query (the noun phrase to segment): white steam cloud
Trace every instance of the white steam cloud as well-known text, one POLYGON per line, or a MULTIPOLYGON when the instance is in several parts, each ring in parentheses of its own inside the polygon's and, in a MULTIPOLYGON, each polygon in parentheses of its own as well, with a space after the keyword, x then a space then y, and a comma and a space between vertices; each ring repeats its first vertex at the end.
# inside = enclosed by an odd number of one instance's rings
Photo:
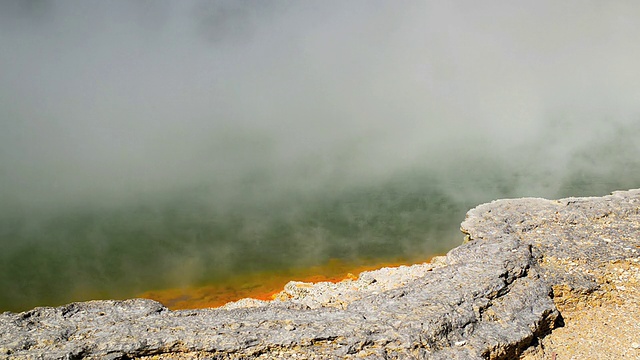
POLYGON ((640 2, 632 1, 283 1, 190 1, 6 0, 0 2, 0 284, 0 310, 69 301, 68 294, 83 293, 84 297, 129 296, 135 291, 207 280, 233 272, 318 263, 333 257, 397 255, 442 252, 459 242, 450 239, 467 207, 499 197, 596 195, 640 185, 640 2))
POLYGON ((38 206, 90 200, 103 201, 215 182, 228 185, 257 169, 265 169, 288 186, 305 187, 300 181, 321 187, 332 181, 356 182, 363 178, 385 176, 408 167, 440 168, 452 166, 468 157, 486 156, 508 162, 530 161, 530 168, 564 170, 574 151, 615 128, 637 123, 640 104, 640 44, 635 36, 640 32, 640 6, 632 2, 510 2, 506 1, 324 2, 132 2, 67 1, 59 2, 12 2, 3 5, 1 28, 0 143, 1 203, 38 206), (537 154, 518 153, 535 147, 537 154))

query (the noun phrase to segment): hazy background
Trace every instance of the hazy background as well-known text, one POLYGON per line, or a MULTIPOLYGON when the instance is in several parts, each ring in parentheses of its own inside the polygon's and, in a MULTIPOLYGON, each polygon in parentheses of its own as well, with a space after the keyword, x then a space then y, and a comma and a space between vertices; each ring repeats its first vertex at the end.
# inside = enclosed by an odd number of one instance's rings
POLYGON ((445 251, 462 241, 457 228, 468 208, 495 198, 529 196, 551 197, 601 195, 620 189, 640 187, 640 3, 633 1, 304 1, 49 1, 3 0, 0 6, 0 312, 93 298, 126 297, 149 289, 207 283, 238 273, 317 264, 336 257, 345 259, 420 258, 445 251))

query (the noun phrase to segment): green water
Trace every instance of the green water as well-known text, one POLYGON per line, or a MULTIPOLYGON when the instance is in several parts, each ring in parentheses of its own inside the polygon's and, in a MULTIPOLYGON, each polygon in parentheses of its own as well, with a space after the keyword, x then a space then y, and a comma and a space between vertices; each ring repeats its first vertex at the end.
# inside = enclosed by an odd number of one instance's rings
POLYGON ((378 187, 356 189, 318 196, 298 196, 269 202, 238 205, 233 208, 219 209, 204 201, 199 191, 183 194, 179 200, 150 201, 144 204, 106 209, 84 209, 80 212, 68 212, 40 218, 34 217, 4 218, 2 225, 2 241, 14 245, 0 255, 0 287, 7 290, 0 295, 0 307, 4 310, 18 310, 45 304, 50 305, 91 298, 127 297, 147 290, 220 280, 233 274, 321 264, 331 258, 352 259, 367 259, 418 258, 426 254, 443 252, 460 240, 441 241, 458 237, 456 225, 464 215, 465 205, 451 200, 431 186, 409 188, 399 183, 388 183, 378 187))
MULTIPOLYGON (((637 142, 638 126, 629 126, 578 146, 561 162, 555 158, 553 150, 532 146, 521 146, 505 160, 481 155, 482 149, 475 155, 460 156, 448 166, 406 166, 386 176, 362 177, 344 181, 311 182, 313 176, 300 177, 297 172, 277 173, 268 167, 258 168, 233 182, 221 185, 213 182, 134 197, 129 201, 86 203, 76 200, 75 205, 22 208, 4 206, 0 214, 0 310, 19 311, 42 305, 56 305, 80 300, 130 297, 150 290, 211 283, 239 274, 320 265, 331 259, 379 261, 401 259, 418 261, 434 254, 440 254, 462 243, 459 225, 468 209, 493 199, 532 196, 551 198, 604 195, 616 190, 640 187, 640 146, 637 142)), ((308 172, 314 165, 309 163, 303 170, 308 172)))
MULTIPOLYGON (((18 311, 41 305, 56 305, 74 301, 101 298, 124 298, 148 290, 218 281, 235 274, 322 264, 333 257, 347 260, 376 259, 422 259, 430 255, 445 252, 463 241, 458 229, 467 209, 494 198, 533 195, 517 185, 529 177, 495 165, 485 178, 473 178, 481 169, 468 168, 469 179, 439 177, 425 172, 408 171, 383 182, 355 187, 339 188, 328 186, 322 193, 285 192, 276 196, 256 196, 268 190, 268 186, 247 194, 247 198, 225 207, 216 206, 215 193, 209 188, 190 189, 130 205, 71 209, 54 214, 12 214, 3 216, 0 237, 5 249, 0 255, 0 310, 18 311)), ((635 172, 622 177, 613 175, 606 178, 583 170, 570 172, 563 178, 545 179, 556 186, 544 190, 543 196, 602 195, 614 190, 639 186, 636 167, 635 172)))

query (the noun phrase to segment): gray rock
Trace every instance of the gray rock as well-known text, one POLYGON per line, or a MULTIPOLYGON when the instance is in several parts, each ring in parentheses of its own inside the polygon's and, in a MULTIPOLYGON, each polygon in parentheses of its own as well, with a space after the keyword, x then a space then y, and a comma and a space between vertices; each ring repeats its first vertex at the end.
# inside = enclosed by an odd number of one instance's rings
POLYGON ((289 283, 276 301, 268 302, 245 300, 214 309, 171 311, 151 300, 93 301, 52 308, 42 307, 18 314, 6 313, 0 315, 0 359, 80 359, 178 358, 189 359, 220 358, 348 358, 508 359, 513 357, 559 324, 560 315, 553 302, 553 289, 562 284, 573 291, 596 292, 598 272, 606 262, 640 257, 640 189, 598 198, 574 198, 555 201, 540 199, 501 200, 472 209, 461 227, 468 241, 432 263, 366 272, 356 280, 333 284, 289 283))

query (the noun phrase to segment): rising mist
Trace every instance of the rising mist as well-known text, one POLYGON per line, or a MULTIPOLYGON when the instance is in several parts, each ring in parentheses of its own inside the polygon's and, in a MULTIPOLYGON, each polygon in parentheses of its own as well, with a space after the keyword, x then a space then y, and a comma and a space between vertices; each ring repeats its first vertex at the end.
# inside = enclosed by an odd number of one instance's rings
POLYGON ((100 297, 124 297, 152 288, 204 283, 238 273, 321 263, 330 258, 418 258, 445 251, 462 241, 456 229, 468 207, 500 197, 597 195, 640 186, 640 47, 640 4, 622 2, 392 1, 320 1, 314 2, 206 1, 12 1, 0 3, 0 288, 0 311, 100 297))

